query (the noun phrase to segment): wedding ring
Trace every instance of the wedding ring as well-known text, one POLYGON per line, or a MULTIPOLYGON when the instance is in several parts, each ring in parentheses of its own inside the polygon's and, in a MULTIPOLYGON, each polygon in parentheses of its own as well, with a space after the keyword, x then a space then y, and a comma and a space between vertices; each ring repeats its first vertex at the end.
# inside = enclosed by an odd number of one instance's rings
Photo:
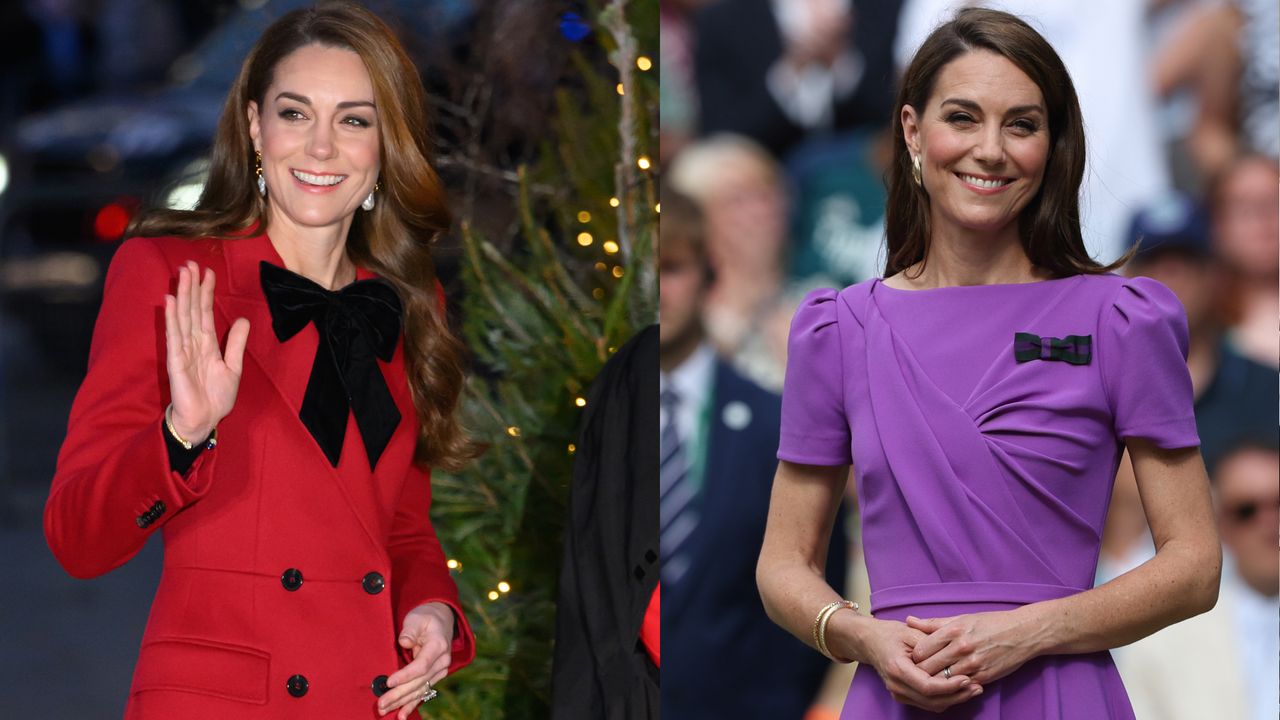
POLYGON ((435 689, 428 683, 421 698, 420 702, 425 703, 433 699, 438 696, 438 691, 435 689))
POLYGON ((951 667, 952 666, 948 666, 943 669, 942 673, 944 678, 948 679, 952 676, 951 667))

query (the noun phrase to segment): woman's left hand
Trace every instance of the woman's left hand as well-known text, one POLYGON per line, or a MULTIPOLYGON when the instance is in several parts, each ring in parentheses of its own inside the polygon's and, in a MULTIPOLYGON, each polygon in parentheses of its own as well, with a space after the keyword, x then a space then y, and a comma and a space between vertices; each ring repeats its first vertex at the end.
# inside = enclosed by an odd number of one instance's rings
POLYGON ((1026 617, 1014 610, 979 613, 940 618, 922 619, 911 616, 907 617, 907 625, 927 634, 913 647, 912 658, 922 670, 932 676, 941 674, 945 668, 950 668, 950 674, 969 676, 974 683, 985 686, 1011 673, 1036 655, 1026 617))
POLYGON ((455 624, 454 614, 449 606, 439 602, 430 602, 419 606, 407 614, 398 641, 401 647, 412 651, 414 660, 387 678, 388 691, 378 700, 378 713, 384 715, 399 708, 398 720, 405 720, 414 714, 428 686, 436 684, 446 676, 451 663, 451 650, 455 624))

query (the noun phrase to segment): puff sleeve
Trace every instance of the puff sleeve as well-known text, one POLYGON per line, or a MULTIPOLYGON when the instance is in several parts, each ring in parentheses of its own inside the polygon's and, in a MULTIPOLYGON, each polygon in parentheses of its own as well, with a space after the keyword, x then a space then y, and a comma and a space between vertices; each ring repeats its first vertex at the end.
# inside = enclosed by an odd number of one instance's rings
POLYGON ((1189 334, 1185 312, 1179 300, 1166 286, 1150 278, 1139 277, 1124 280, 1109 306, 1104 306, 1100 325, 1097 352, 1103 384, 1112 410, 1117 437, 1146 439, 1165 449, 1199 446, 1193 406, 1193 390, 1186 362, 1189 343, 1189 334))
POLYGON ((783 391, 780 441, 777 456, 780 460, 813 465, 844 465, 852 463, 850 428, 844 408, 844 362, 839 323, 837 317, 837 290, 821 289, 808 294, 793 317, 788 343, 788 355, 783 391))

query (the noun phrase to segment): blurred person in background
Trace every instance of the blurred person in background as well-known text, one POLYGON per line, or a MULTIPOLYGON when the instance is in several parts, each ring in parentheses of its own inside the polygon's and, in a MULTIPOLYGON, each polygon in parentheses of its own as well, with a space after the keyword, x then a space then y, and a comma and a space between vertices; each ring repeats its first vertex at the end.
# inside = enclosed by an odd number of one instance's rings
POLYGON ((891 49, 900 0, 720 0, 707 5, 695 18, 694 49, 701 136, 730 133, 748 136, 781 158, 808 135, 867 126, 882 126, 890 108, 893 86, 891 49))
POLYGON ((699 307, 708 339, 718 353, 756 383, 774 392, 781 388, 785 358, 787 320, 795 306, 786 300, 786 259, 788 248, 788 199, 781 168, 765 149, 745 137, 722 135, 692 143, 675 160, 667 176, 672 188, 696 201, 705 220, 705 249, 716 276, 699 307))
MULTIPOLYGON (((662 198, 662 231, 659 250, 660 295, 660 484, 663 665, 662 719, 673 720, 724 717, 784 720, 801 718, 817 694, 828 664, 769 621, 754 585, 754 560, 763 539, 774 460, 772 456, 778 430, 779 398, 750 382, 719 357, 704 333, 700 311, 713 281, 700 213, 694 202, 666 188, 662 198)), ((831 538, 826 578, 843 588, 847 554, 843 529, 840 522, 831 538)))
POLYGON ((661 40, 660 61, 660 150, 661 163, 664 168, 697 133, 698 100, 694 74, 693 14, 709 0, 662 0, 660 6, 660 34, 661 40))
POLYGON ((1276 193, 1280 182, 1280 167, 1275 159, 1255 154, 1248 154, 1235 159, 1209 184, 1207 200, 1210 209, 1215 250, 1230 270, 1240 312, 1228 335, 1236 349, 1257 362, 1276 368, 1280 366, 1280 337, 1277 333, 1277 319, 1280 315, 1280 196, 1276 193))
POLYGON ((1080 185, 1085 169, 1084 123, 1068 69, 1047 41, 1020 18, 993 10, 965 9, 930 35, 907 68, 897 103, 887 217, 888 260, 884 279, 809 294, 792 323, 773 498, 757 576, 764 604, 775 621, 836 662, 859 661, 841 718, 946 718, 1133 719, 1120 677, 1107 651, 1211 608, 1217 595, 1220 553, 1193 414, 1186 316, 1172 291, 1149 278, 1123 279, 1088 257, 1079 224, 1080 185), (1094 587, 1098 541, 1122 448, 1129 448, 1159 550, 1151 561, 1104 586, 1094 587), (851 464, 855 470, 871 596, 870 616, 839 596, 818 572, 851 464))
POLYGON ((459 343, 448 330, 429 243, 449 226, 445 194, 432 166, 420 75, 387 25, 359 5, 339 3, 288 13, 270 26, 250 51, 223 108, 207 185, 194 211, 154 210, 136 219, 110 267, 86 377, 75 399, 45 510, 45 537, 55 557, 75 578, 93 578, 128 562, 158 530, 164 535, 165 566, 139 653, 126 718, 161 718, 407 717, 437 693, 432 685, 471 662, 476 647, 430 519, 430 467, 458 468, 476 452, 454 417, 463 378, 459 343))
MULTIPOLYGON (((1276 432, 1278 422, 1276 400, 1280 395, 1280 379, 1272 368, 1245 357, 1227 339, 1226 332, 1233 319, 1234 293, 1227 268, 1211 246, 1209 221, 1193 198, 1173 192, 1135 214, 1129 235, 1140 249, 1124 270, 1129 277, 1150 277, 1172 290, 1186 311, 1189 334, 1187 362, 1195 397, 1194 408, 1202 455, 1211 476, 1221 456, 1244 437, 1262 437, 1276 432)), ((1127 454, 1121 463, 1104 532, 1096 580, 1102 584, 1148 560, 1155 552, 1127 454)), ((1119 648, 1117 657, 1128 650, 1119 648)))
POLYGON ((1128 647, 1117 661, 1139 720, 1274 720, 1280 699, 1276 677, 1280 677, 1280 536, 1280 453, 1274 430, 1253 440, 1245 440, 1226 452, 1213 473, 1217 519, 1225 552, 1220 595, 1216 607, 1208 613, 1163 630, 1128 647))

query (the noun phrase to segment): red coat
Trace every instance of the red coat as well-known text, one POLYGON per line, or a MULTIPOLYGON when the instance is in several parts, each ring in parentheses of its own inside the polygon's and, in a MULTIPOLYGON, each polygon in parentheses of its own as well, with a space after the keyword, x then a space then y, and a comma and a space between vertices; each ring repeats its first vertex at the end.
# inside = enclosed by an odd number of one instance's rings
MULTIPOLYGON (((85 378, 74 403, 45 512, 45 536, 55 556, 70 574, 83 578, 98 576, 128 561, 155 532, 164 533, 164 567, 136 665, 126 719, 378 718, 372 683, 402 667, 410 657, 395 644, 405 614, 425 601, 450 604, 459 618, 452 649, 452 673, 474 659, 474 641, 428 515, 431 494, 429 473, 412 465, 416 420, 403 363, 403 342, 382 369, 403 418, 372 473, 354 419, 349 418, 340 464, 333 468, 298 416, 319 338, 312 324, 284 344, 276 340, 259 278, 259 260, 284 266, 266 235, 233 240, 131 239, 122 245, 110 266, 85 378), (252 323, 235 408, 218 426, 218 447, 203 452, 185 477, 170 470, 161 425, 169 398, 162 298, 176 286, 177 268, 189 259, 216 271, 215 316, 220 339, 238 316, 252 323)), ((358 278, 375 277, 359 268, 358 278)))

